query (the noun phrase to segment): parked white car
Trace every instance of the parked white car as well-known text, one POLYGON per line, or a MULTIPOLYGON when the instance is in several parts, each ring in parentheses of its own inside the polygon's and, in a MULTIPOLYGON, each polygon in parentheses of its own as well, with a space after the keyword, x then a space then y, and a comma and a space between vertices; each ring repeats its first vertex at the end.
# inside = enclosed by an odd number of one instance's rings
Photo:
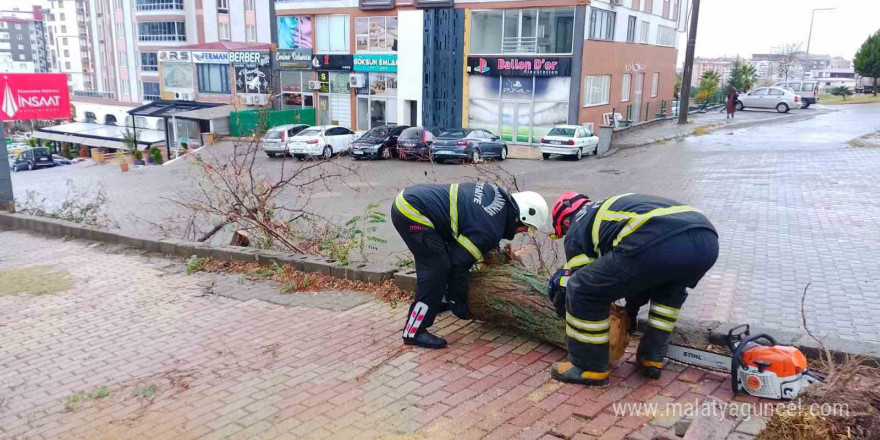
POLYGON ((802 107, 802 103, 800 97, 792 91, 788 89, 779 87, 762 87, 747 93, 743 93, 739 95, 739 102, 737 106, 738 110, 745 108, 774 108, 781 113, 786 113, 793 108, 798 109, 802 107))
POLYGON ((553 155, 558 155, 573 156, 580 160, 584 154, 596 154, 599 142, 599 138, 592 133, 589 128, 575 125, 562 125, 555 127, 545 136, 541 140, 541 151, 543 159, 547 160, 553 155))
POLYGON ((262 139, 262 147, 265 153, 270 157, 274 157, 277 155, 284 155, 288 153, 288 144, 289 140, 310 126, 303 124, 290 124, 270 128, 265 134, 262 139))
POLYGON ((318 156, 329 159, 335 154, 350 151, 352 143, 358 136, 355 132, 347 128, 338 126, 329 125, 325 126, 316 126, 310 127, 300 132, 288 141, 288 150, 290 154, 301 160, 311 157, 318 156))

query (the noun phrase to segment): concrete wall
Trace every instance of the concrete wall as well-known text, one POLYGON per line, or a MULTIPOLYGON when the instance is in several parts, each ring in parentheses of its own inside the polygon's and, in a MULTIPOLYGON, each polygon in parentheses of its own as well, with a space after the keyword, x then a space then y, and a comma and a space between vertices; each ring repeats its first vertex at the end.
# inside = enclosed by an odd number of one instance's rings
POLYGON ((410 121, 410 125, 422 125, 423 63, 428 61, 423 60, 424 46, 422 36, 424 32, 424 10, 401 10, 398 14, 398 89, 397 114, 399 123, 404 123, 409 114, 406 110, 405 101, 416 101, 417 105, 416 113, 417 121, 410 121))

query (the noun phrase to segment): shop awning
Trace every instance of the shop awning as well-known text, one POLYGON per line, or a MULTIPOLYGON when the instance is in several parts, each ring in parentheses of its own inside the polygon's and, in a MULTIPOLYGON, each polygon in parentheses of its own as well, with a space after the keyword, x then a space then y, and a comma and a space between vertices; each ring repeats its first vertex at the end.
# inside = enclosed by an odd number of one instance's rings
POLYGON ((223 118, 228 118, 230 113, 231 112, 236 111, 236 106, 232 105, 221 105, 221 106, 192 110, 174 114, 174 118, 182 119, 206 121, 223 118))
POLYGON ((131 115, 136 116, 159 117, 168 118, 172 116, 177 116, 179 113, 222 106, 224 104, 212 103, 204 103, 189 101, 171 101, 159 100, 133 109, 128 112, 131 115))
MULTIPOLYGON (((38 129, 34 134, 35 137, 48 140, 97 147, 119 149, 125 146, 124 141, 126 134, 136 129, 129 127, 76 122, 38 129)), ((147 149, 156 144, 165 144, 165 132, 158 130, 136 128, 139 149, 147 149)))

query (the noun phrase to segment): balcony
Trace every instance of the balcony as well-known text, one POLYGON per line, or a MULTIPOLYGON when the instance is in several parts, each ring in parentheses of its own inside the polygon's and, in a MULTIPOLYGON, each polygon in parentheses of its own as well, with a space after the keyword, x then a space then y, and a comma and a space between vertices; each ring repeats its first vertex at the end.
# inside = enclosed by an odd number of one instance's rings
POLYGON ((158 95, 149 95, 145 94, 144 96, 143 94, 143 100, 146 101, 157 101, 161 100, 161 97, 158 95))
POLYGON ((506 37, 502 39, 502 53, 538 53, 538 37, 506 37))
POLYGON ((183 0, 136 0, 136 11, 141 12, 161 11, 170 12, 177 11, 184 12, 184 5, 183 0))
POLYGON ((88 98, 104 99, 108 99, 115 100, 117 95, 113 92, 105 92, 82 90, 74 90, 73 93, 75 97, 88 98))

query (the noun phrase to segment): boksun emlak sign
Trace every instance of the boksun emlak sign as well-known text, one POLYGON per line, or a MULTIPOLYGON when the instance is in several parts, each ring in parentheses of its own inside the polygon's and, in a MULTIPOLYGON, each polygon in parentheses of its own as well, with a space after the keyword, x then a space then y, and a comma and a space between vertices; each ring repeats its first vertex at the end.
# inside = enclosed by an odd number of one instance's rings
POLYGON ((67 119, 71 115, 69 91, 66 74, 48 73, 26 73, 22 74, 0 73, 0 121, 17 120, 48 119, 67 119))

